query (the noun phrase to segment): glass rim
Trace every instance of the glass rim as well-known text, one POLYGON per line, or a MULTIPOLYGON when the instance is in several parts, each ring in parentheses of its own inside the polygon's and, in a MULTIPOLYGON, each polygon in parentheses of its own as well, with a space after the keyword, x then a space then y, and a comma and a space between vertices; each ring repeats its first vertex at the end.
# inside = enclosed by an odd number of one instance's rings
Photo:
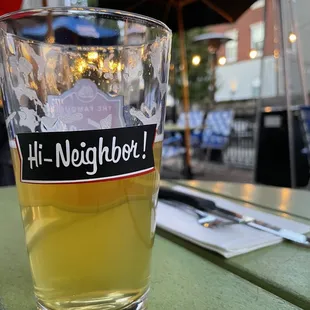
POLYGON ((112 16, 116 19, 118 18, 122 20, 128 19, 139 24, 150 26, 155 26, 161 28, 168 33, 172 35, 172 30, 163 22, 154 18, 144 15, 121 10, 93 7, 71 7, 66 6, 62 7, 44 7, 33 9, 25 9, 11 12, 0 16, 0 22, 5 22, 13 19, 17 20, 26 17, 30 17, 33 15, 39 14, 45 11, 48 12, 56 12, 63 13, 69 15, 70 11, 75 13, 79 13, 83 14, 88 13, 100 15, 105 16, 112 16), (19 15, 24 14, 21 16, 19 15))

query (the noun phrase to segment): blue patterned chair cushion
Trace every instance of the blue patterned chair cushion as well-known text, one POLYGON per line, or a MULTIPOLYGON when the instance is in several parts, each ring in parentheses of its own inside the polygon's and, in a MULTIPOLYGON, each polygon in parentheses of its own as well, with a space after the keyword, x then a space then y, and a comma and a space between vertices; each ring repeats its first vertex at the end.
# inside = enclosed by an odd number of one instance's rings
POLYGON ((202 137, 202 147, 216 149, 224 149, 228 144, 232 126, 234 115, 233 110, 224 110, 220 111, 213 111, 209 112, 206 121, 206 127, 203 132, 202 137))

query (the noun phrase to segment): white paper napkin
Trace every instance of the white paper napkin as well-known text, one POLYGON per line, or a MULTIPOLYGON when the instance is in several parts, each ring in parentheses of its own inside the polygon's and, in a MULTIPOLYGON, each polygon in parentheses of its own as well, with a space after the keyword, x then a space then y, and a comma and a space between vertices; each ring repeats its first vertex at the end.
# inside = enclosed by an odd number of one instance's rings
MULTIPOLYGON (((219 227, 211 229, 201 226, 197 221, 197 217, 181 208, 174 207, 159 201, 157 209, 157 226, 178 236, 194 243, 200 246, 217 252, 227 258, 246 253, 261 248, 279 243, 284 239, 263 231, 258 230, 242 224, 236 224, 223 227, 219 227)), ((250 216, 263 221, 269 224, 301 233, 306 233, 310 231, 310 226, 280 217, 248 208, 242 207, 241 205, 215 195, 207 194, 181 186, 176 186, 172 188, 185 194, 189 194, 214 201, 220 207, 246 215, 250 216)))

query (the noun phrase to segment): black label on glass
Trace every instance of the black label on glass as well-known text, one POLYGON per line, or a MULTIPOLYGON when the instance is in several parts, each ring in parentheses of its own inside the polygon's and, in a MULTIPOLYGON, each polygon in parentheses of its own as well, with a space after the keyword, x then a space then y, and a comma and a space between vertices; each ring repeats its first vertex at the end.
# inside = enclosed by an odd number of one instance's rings
POLYGON ((17 135, 17 144, 21 162, 21 182, 32 183, 70 183, 94 181, 115 179, 128 177, 140 174, 148 173, 154 170, 153 144, 155 135, 156 125, 144 125, 146 126, 128 127, 113 129, 82 131, 37 133, 25 133, 17 135))

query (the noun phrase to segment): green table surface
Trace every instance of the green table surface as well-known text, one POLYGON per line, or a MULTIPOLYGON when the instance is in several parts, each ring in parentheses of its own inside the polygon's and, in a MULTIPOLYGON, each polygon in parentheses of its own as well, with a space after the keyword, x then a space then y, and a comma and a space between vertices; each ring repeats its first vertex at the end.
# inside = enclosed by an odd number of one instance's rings
MULTIPOLYGON (((283 242, 280 244, 262 249, 229 259, 219 259, 219 257, 211 252, 205 251, 205 258, 261 287, 271 292, 304 309, 310 309, 310 267, 310 249, 306 248, 287 242, 283 242)), ((245 207, 254 208, 262 211, 271 213, 305 223, 310 225, 310 192, 303 190, 294 190, 286 188, 279 188, 246 184, 215 182, 191 181, 182 181, 178 184, 184 185, 210 193, 218 194, 227 198, 234 199, 245 207)))
POLYGON ((310 196, 309 191, 303 190, 292 190, 288 188, 281 188, 269 186, 223 182, 205 182, 192 180, 194 181, 183 181, 179 182, 195 188, 201 189, 205 191, 210 192, 229 198, 243 202, 249 202, 253 205, 270 210, 275 210, 279 213, 280 211, 285 217, 285 214, 310 220, 310 196))
MULTIPOLYGON (((268 310, 279 309, 310 309, 309 297, 310 293, 309 254, 307 250, 285 243, 227 260, 213 253, 200 248, 164 232, 159 230, 155 244, 153 258, 152 279, 149 309, 159 310, 184 309, 205 310, 210 309, 257 310, 264 309, 268 310), (264 274, 263 278, 268 278, 268 272, 274 275, 278 274, 277 279, 273 279, 275 284, 282 281, 288 292, 292 288, 291 295, 295 298, 285 298, 279 293, 283 288, 277 286, 277 291, 272 290, 273 285, 265 285, 266 280, 256 281, 257 276, 253 269, 257 269, 257 274, 264 274), (240 272, 241 265, 243 265, 244 271, 240 272), (308 264, 304 263, 308 256, 308 264), (291 251, 295 252, 293 257, 291 251), (303 267, 304 272, 300 273, 303 267), (249 273, 253 278, 249 277, 249 273)), ((28 310, 35 309, 30 271, 24 241, 22 225, 15 188, 2 188, 0 192, 0 310, 28 310)), ((211 184, 199 184, 204 188, 212 188, 211 184)))

